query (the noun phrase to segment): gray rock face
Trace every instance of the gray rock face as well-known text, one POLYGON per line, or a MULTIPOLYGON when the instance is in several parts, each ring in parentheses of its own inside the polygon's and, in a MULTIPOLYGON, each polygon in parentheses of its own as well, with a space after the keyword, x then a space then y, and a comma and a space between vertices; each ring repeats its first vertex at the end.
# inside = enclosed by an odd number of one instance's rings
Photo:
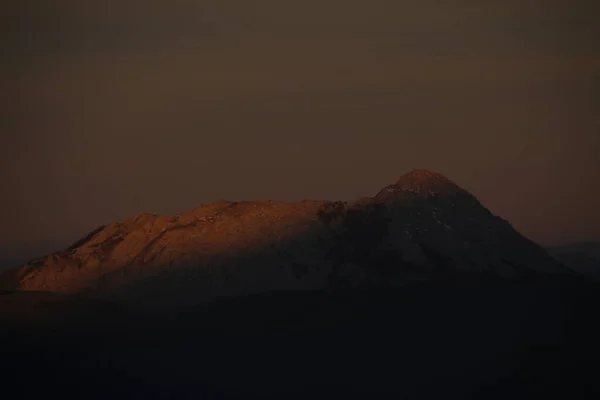
POLYGON ((0 276, 0 283, 7 289, 96 294, 142 304, 170 305, 208 302, 223 296, 236 296, 274 290, 312 289, 343 285, 401 285, 434 280, 444 276, 469 276, 501 278, 530 278, 537 275, 570 273, 568 269, 548 255, 544 249, 519 234, 505 221, 493 215, 470 194, 440 174, 417 169, 401 177, 398 182, 385 188, 372 198, 362 199, 354 203, 314 201, 291 203, 269 201, 209 203, 182 215, 160 216, 145 214, 99 228, 66 250, 34 261, 0 276))

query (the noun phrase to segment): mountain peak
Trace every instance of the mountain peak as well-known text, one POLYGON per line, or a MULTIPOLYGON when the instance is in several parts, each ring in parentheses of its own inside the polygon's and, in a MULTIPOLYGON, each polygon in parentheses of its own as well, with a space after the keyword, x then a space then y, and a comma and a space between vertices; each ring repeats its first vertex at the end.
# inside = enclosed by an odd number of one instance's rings
POLYGON ((396 185, 404 189, 413 190, 431 190, 439 192, 446 192, 450 191, 452 192, 461 191, 461 189, 453 182, 444 175, 440 173, 425 169, 415 169, 401 176, 396 183, 396 185))
POLYGON ((444 175, 440 173, 425 169, 415 169, 401 176, 396 183, 385 188, 375 196, 375 200, 382 200, 386 201, 400 198, 411 197, 427 197, 435 195, 443 195, 466 194, 467 192, 449 179, 444 175))
POLYGON ((403 183, 408 181, 419 182, 427 182, 438 181, 450 182, 450 180, 445 176, 443 174, 426 169, 415 169, 399 177, 397 184, 403 183))

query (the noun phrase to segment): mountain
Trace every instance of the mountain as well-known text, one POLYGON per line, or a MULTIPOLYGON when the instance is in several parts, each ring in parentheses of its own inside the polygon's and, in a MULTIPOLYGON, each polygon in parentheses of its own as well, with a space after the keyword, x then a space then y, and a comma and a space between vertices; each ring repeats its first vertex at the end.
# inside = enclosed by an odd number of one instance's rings
POLYGON ((0 375, 4 392, 31 399, 56 394, 63 398, 220 399, 266 397, 375 397, 392 394, 399 398, 527 399, 537 397, 598 398, 600 392, 595 365, 600 365, 599 330, 593 319, 600 304, 600 292, 594 282, 585 280, 482 206, 476 198, 440 174, 417 169, 370 197, 347 203, 308 200, 296 203, 266 201, 209 203, 179 216, 142 215, 98 228, 68 248, 4 273, 0 278, 4 292, 0 294, 0 375))
POLYGON ((280 290, 310 290, 334 287, 370 287, 384 285, 407 285, 453 281, 457 284, 503 279, 528 280, 546 276, 573 275, 573 272, 551 257, 544 249, 516 232, 508 222, 492 214, 476 198, 441 174, 425 170, 415 170, 404 175, 372 197, 352 202, 307 200, 296 203, 270 201, 220 202, 204 204, 188 213, 171 216, 144 214, 98 228, 66 249, 4 273, 0 277, 1 289, 13 291, 45 291, 68 294, 83 294, 122 301, 132 304, 158 306, 179 306, 205 303, 224 297, 234 297, 280 290))

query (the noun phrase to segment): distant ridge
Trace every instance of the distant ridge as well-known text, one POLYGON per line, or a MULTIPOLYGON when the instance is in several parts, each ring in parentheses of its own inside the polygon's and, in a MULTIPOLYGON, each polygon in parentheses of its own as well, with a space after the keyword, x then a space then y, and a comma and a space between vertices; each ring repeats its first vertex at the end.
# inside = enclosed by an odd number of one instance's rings
POLYGON ((600 242, 590 241, 584 241, 558 246, 552 246, 547 248, 548 252, 556 259, 572 269, 580 273, 589 278, 600 281, 600 242))

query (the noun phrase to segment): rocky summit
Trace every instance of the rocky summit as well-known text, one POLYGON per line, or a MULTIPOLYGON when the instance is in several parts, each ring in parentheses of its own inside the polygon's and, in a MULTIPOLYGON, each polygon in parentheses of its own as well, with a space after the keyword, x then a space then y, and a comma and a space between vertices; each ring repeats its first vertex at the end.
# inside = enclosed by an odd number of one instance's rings
POLYGON ((217 299, 280 290, 307 290, 334 287, 368 287, 380 285, 409 285, 452 280, 459 284, 482 280, 529 279, 573 272, 555 260, 542 248, 517 232, 508 222, 492 214, 476 198, 441 174, 425 170, 416 170, 400 177, 396 183, 386 187, 373 197, 353 202, 334 202, 310 200, 295 203, 271 201, 218 202, 205 204, 184 214, 168 216, 145 214, 98 228, 68 248, 4 273, 0 276, 1 289, 13 291, 45 291, 72 294, 86 294, 120 300, 134 304, 162 306, 201 304, 217 299))

